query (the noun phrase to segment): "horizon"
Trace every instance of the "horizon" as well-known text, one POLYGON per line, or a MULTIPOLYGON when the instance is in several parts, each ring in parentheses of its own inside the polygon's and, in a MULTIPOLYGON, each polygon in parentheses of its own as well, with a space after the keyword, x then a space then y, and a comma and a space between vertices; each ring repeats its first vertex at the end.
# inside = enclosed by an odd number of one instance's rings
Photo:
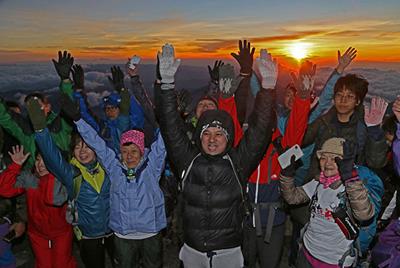
POLYGON ((298 65, 301 58, 312 60, 320 66, 331 66, 336 63, 336 53, 338 49, 343 52, 350 46, 354 47, 359 51, 355 63, 360 66, 378 65, 382 68, 391 68, 400 69, 400 2, 393 0, 381 2, 360 0, 327 2, 315 1, 264 1, 260 0, 244 2, 238 1, 201 1, 189 0, 179 3, 171 0, 159 1, 149 0, 144 2, 123 0, 119 1, 94 0, 80 1, 74 0, 66 2, 45 0, 33 1, 24 0, 14 1, 0 0, 0 64, 12 64, 46 62, 57 57, 58 50, 68 50, 81 63, 117 62, 122 63, 134 54, 141 56, 144 63, 154 62, 156 54, 163 44, 169 42, 175 46, 176 56, 191 65, 209 64, 217 59, 232 60, 230 53, 238 50, 238 40, 248 39, 256 49, 255 58, 261 48, 267 48, 280 64, 294 68, 298 65))

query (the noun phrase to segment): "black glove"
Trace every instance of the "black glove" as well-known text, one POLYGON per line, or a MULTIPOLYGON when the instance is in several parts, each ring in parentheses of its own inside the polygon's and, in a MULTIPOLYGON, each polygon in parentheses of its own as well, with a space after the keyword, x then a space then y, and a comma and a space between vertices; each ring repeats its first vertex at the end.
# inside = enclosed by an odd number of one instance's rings
POLYGON ((125 88, 124 81, 124 75, 122 71, 119 66, 113 66, 112 68, 111 66, 111 71, 112 77, 108 76, 109 81, 111 82, 117 92, 120 93, 121 89, 124 88, 125 88))
POLYGON ((39 103, 39 99, 36 97, 32 97, 34 98, 29 99, 27 103, 27 106, 28 114, 32 124, 35 131, 42 130, 47 127, 46 121, 46 117, 44 112, 40 104, 39 103))
POLYGON ((81 65, 76 64, 72 67, 72 71, 71 69, 74 84, 74 88, 77 90, 83 90, 84 88, 84 71, 81 65))
POLYGON ((296 170, 298 166, 298 161, 295 160, 296 156, 294 155, 292 155, 290 161, 290 165, 288 166, 284 169, 282 169, 281 174, 282 176, 291 178, 295 176, 296 170))
POLYGON ((65 115, 72 119, 73 121, 77 121, 81 119, 80 111, 79 110, 79 106, 67 95, 63 93, 61 93, 60 98, 61 108, 65 115))
POLYGON ((234 68, 232 65, 228 64, 227 65, 221 66, 219 69, 219 79, 220 77, 219 86, 220 92, 222 96, 223 99, 229 98, 233 96, 237 90, 243 77, 239 76, 235 78, 234 68))
POLYGON ((218 61, 215 61, 214 66, 212 69, 210 65, 208 65, 208 69, 211 81, 216 84, 218 84, 219 80, 219 68, 224 65, 224 61, 223 63, 220 59, 220 61, 216 60, 218 61))
POLYGON ((130 95, 128 90, 124 88, 122 88, 120 92, 121 102, 119 108, 120 106, 120 113, 123 115, 129 115, 130 103, 130 95))
POLYGON ((70 75, 71 68, 73 64, 74 60, 74 59, 69 52, 68 54, 66 50, 62 53, 61 51, 58 51, 58 62, 53 59, 52 60, 53 63, 58 74, 61 79, 62 80, 69 79, 70 75))
POLYGON ((181 90, 176 92, 178 104, 178 111, 182 113, 186 113, 185 112, 189 113, 190 111, 190 105, 192 101, 192 97, 190 92, 188 90, 184 89, 181 90))
POLYGON ((239 40, 239 49, 238 54, 234 53, 230 54, 237 60, 241 67, 240 72, 241 75, 249 76, 252 74, 253 56, 255 49, 254 47, 250 50, 251 43, 244 40, 243 45, 241 40, 239 40))
POLYGON ((344 182, 356 176, 356 174, 353 174, 353 170, 355 173, 354 164, 356 153, 356 144, 350 141, 346 140, 343 144, 343 159, 339 158, 341 157, 337 157, 336 156, 335 161, 338 166, 338 167, 342 182, 344 182))

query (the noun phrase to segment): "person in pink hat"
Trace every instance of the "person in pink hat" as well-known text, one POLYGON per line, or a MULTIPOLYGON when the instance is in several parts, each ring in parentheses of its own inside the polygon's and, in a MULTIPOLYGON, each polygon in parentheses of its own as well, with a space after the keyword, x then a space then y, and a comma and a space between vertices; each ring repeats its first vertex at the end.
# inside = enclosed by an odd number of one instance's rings
POLYGON ((116 267, 138 267, 141 263, 143 267, 162 267, 162 238, 160 232, 167 225, 163 193, 159 186, 159 181, 164 168, 166 151, 163 140, 158 130, 149 149, 144 146, 144 133, 139 130, 129 130, 123 133, 120 138, 120 157, 115 153, 89 124, 81 118, 77 108, 67 96, 62 96, 63 104, 63 110, 75 123, 78 131, 85 142, 96 153, 98 160, 111 180, 110 195, 110 227, 115 233, 114 243, 115 249, 116 267))

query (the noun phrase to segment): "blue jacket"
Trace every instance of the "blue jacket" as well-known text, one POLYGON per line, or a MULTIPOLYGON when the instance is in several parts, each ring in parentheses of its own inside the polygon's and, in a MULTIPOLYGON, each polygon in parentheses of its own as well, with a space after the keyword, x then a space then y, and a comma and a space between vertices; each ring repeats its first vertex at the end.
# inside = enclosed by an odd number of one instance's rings
POLYGON ((84 98, 81 93, 75 91, 74 96, 75 100, 77 100, 79 104, 81 117, 93 127, 102 137, 106 142, 108 147, 112 148, 117 154, 119 153, 120 137, 122 133, 130 129, 143 129, 144 125, 144 113, 142 108, 137 101, 133 96, 130 99, 130 105, 129 116, 120 114, 117 118, 112 120, 107 118, 103 118, 99 123, 93 118, 88 109, 85 102, 84 98))
POLYGON ((166 153, 164 142, 159 132, 156 139, 152 144, 150 150, 146 150, 142 159, 135 171, 136 175, 135 179, 129 180, 126 175, 126 167, 122 164, 113 150, 108 147, 105 142, 90 125, 81 119, 75 123, 79 132, 87 144, 96 152, 98 159, 111 179, 111 205, 110 226, 113 231, 124 235, 137 232, 152 233, 158 232, 167 226, 163 194, 159 186, 159 180, 164 168, 166 153))
MULTIPOLYGON (((108 176, 106 175, 99 194, 87 181, 83 179, 77 199, 78 225, 82 233, 86 237, 97 237, 102 236, 111 232, 109 227, 110 211, 110 181, 108 176)), ((48 130, 46 129, 40 132, 36 132, 35 136, 36 142, 42 154, 46 166, 51 173, 66 186, 69 196, 73 197, 74 180, 80 173, 79 169, 78 169, 64 159, 60 151, 56 146, 51 137, 48 130)))

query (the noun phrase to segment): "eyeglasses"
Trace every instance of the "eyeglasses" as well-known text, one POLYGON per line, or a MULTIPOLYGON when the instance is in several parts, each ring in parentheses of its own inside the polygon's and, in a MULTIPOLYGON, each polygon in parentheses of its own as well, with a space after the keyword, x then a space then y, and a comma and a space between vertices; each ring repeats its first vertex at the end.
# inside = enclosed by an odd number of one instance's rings
POLYGON ((350 94, 346 94, 348 95, 339 92, 334 95, 335 100, 340 100, 345 102, 354 101, 356 100, 356 95, 350 94))

